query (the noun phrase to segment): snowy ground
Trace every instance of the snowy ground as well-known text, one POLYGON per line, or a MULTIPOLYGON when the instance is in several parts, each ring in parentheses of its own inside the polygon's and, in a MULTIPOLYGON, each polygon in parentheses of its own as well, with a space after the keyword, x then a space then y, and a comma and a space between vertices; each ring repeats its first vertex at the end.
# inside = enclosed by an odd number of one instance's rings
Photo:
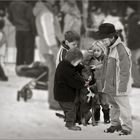
POLYGON ((103 132, 105 128, 106 128, 110 125, 107 125, 103 124, 102 119, 98 126, 94 126, 94 127, 90 125, 86 127, 82 126, 82 131, 79 132, 71 131, 64 127, 64 125, 63 120, 55 116, 56 111, 50 110, 49 111, 47 100, 47 91, 41 90, 33 90, 33 95, 32 99, 25 103, 22 99, 19 103, 16 99, 17 97, 17 91, 21 89, 23 85, 27 83, 27 82, 31 80, 26 78, 17 77, 14 72, 14 69, 11 69, 11 66, 7 68, 7 73, 9 77, 9 81, 7 82, 0 82, 0 140, 7 139, 139 139, 140 135, 140 101, 139 103, 140 97, 140 89, 133 88, 130 98, 132 108, 133 120, 134 130, 131 136, 118 136, 118 133, 111 134, 107 134, 103 132))

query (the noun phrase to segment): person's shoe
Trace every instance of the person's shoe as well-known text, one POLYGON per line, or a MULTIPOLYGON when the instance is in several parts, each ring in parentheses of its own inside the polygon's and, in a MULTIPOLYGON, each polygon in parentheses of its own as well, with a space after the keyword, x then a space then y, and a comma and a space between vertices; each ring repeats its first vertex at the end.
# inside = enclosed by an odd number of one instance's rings
POLYGON ((8 81, 8 77, 6 76, 2 76, 4 77, 0 77, 0 81, 8 81))
POLYGON ((51 106, 50 104, 49 109, 54 110, 62 110, 61 107, 57 106, 51 106))
POLYGON ((103 131, 106 133, 114 133, 116 131, 121 131, 122 130, 122 126, 120 125, 116 126, 111 126, 105 130, 103 131))
POLYGON ((133 82, 132 87, 136 88, 140 88, 140 83, 134 83, 133 82))
POLYGON ((68 130, 80 131, 81 131, 81 127, 77 126, 70 126, 66 128, 70 129, 68 130))
POLYGON ((119 134, 119 136, 124 135, 130 135, 131 133, 131 131, 126 130, 122 129, 119 134))
POLYGON ((110 122, 110 120, 104 120, 105 125, 106 124, 109 124, 110 122))

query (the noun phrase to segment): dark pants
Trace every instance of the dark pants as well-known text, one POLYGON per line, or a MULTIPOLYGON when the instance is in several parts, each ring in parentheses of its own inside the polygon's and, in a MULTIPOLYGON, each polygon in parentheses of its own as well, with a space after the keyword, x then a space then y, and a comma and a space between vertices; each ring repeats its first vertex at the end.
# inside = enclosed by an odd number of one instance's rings
POLYGON ((66 127, 70 127, 75 125, 76 117, 76 106, 74 102, 59 102, 60 106, 64 112, 65 115, 66 127))
POLYGON ((16 63, 17 67, 19 65, 27 64, 31 64, 34 60, 34 56, 35 42, 35 36, 31 33, 33 32, 27 31, 16 31, 16 44, 17 50, 16 63))
POLYGON ((4 71, 1 65, 0 66, 0 80, 4 80, 7 76, 6 76, 4 71))

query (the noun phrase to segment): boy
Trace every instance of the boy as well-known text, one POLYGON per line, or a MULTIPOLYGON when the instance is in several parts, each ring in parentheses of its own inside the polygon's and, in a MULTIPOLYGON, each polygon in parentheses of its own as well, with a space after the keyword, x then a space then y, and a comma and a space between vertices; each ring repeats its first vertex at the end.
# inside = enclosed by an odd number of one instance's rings
POLYGON ((56 63, 56 67, 59 63, 59 62, 63 60, 68 50, 78 47, 79 42, 80 40, 80 36, 77 32, 73 31, 67 31, 65 34, 65 38, 63 42, 62 40, 62 44, 57 54, 56 63))
MULTIPOLYGON (((65 34, 64 41, 62 41, 62 44, 57 54, 56 62, 56 66, 64 59, 69 49, 70 50, 74 48, 79 48, 80 39, 80 35, 75 31, 70 30, 72 31, 67 31, 65 34)), ((83 65, 79 64, 76 66, 76 70, 80 73, 83 68, 83 65)), ((77 97, 77 110, 81 109, 79 108, 79 104, 78 101, 79 103, 78 94, 77 97)), ((77 122, 80 123, 80 117, 78 112, 77 115, 77 122)), ((57 112, 57 116, 59 117, 62 115, 58 113, 57 112)))
POLYGON ((77 91, 83 88, 85 84, 85 82, 84 80, 76 70, 75 67, 82 61, 83 57, 82 52, 77 48, 73 48, 68 51, 64 59, 58 65, 56 69, 55 77, 54 82, 54 97, 59 103, 63 111, 64 111, 66 124, 65 126, 70 130, 81 130, 81 128, 75 125, 76 123, 76 106, 75 102, 77 95, 76 96, 77 91))
POLYGON ((132 83, 131 74, 131 65, 132 67, 131 60, 131 55, 130 51, 121 40, 118 33, 115 28, 113 24, 108 23, 104 23, 99 26, 99 30, 97 33, 98 36, 107 47, 109 50, 107 67, 106 71, 105 84, 103 90, 103 92, 107 94, 108 96, 108 100, 111 106, 111 112, 110 116, 111 120, 111 126, 104 131, 107 133, 113 133, 116 131, 120 131, 119 135, 130 135, 132 131, 132 122, 131 109, 129 101, 129 94, 131 90, 131 81, 132 83))

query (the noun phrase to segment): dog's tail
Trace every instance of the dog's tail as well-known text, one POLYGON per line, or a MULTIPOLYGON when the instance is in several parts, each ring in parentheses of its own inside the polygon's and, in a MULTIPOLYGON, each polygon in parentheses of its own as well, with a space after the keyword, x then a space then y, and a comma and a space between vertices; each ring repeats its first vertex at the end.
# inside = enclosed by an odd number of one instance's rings
POLYGON ((65 116, 64 115, 59 113, 55 113, 56 116, 60 118, 65 119, 65 116))

